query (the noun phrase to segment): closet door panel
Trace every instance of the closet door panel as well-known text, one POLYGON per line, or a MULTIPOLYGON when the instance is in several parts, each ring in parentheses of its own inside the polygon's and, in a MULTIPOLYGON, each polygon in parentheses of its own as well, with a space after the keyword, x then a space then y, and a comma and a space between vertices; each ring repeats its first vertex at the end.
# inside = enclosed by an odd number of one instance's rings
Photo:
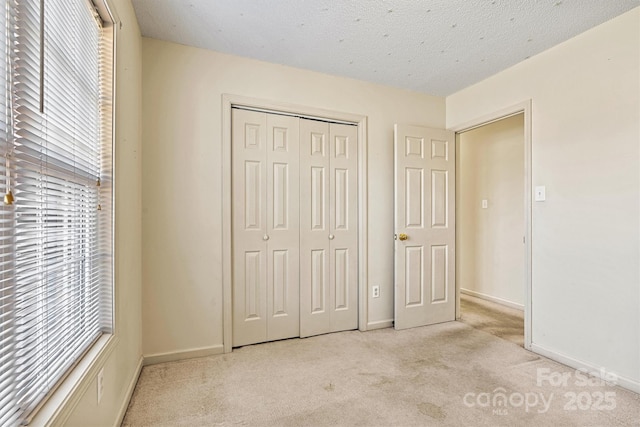
POLYGON ((331 332, 355 329, 357 328, 357 225, 357 127, 348 125, 330 124, 330 227, 331 231, 330 240, 331 263, 330 269, 331 332))
POLYGON ((267 274, 267 341, 299 336, 299 231, 300 227, 299 216, 299 118, 271 114, 267 114, 267 177, 266 181, 268 269, 267 274))
POLYGON ((265 185, 267 177, 267 145, 266 118, 265 114, 233 109, 232 114, 232 189, 234 197, 232 212, 233 264, 233 345, 237 346, 264 341, 267 337, 267 243, 264 239, 267 229, 267 197, 265 185))
POLYGON ((304 119, 300 119, 300 336, 304 337, 323 333, 330 332, 332 306, 330 286, 331 282, 330 267, 331 262, 330 247, 330 188, 329 184, 330 174, 330 139, 328 123, 304 119))
POLYGON ((301 120, 301 180, 301 336, 356 329, 357 324, 357 127, 307 120, 301 120))

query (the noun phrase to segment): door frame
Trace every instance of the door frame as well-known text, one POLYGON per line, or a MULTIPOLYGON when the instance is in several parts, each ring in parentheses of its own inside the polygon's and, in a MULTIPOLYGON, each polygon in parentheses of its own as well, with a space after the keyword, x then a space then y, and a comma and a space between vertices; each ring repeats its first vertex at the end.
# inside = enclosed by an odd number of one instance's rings
MULTIPOLYGON (((525 224, 524 235, 525 244, 524 259, 524 349, 531 350, 532 344, 532 242, 531 238, 532 232, 532 167, 531 163, 532 155, 532 136, 531 132, 532 110, 532 101, 530 99, 500 110, 490 113, 467 122, 450 128, 456 135, 456 147, 460 144, 458 134, 522 113, 524 117, 524 220, 525 224)), ((460 319, 460 284, 456 276, 456 319, 460 319)), ((456 155, 456 174, 459 174, 459 155, 456 155)), ((459 222, 456 217, 456 228, 459 222)), ((460 180, 456 180, 457 187, 460 180)), ((458 259, 456 255, 456 265, 458 259)))
POLYGON ((368 221, 367 158, 367 116, 356 114, 339 112, 317 108, 230 94, 222 94, 222 161, 221 176, 222 198, 222 243, 223 313, 223 349, 225 354, 232 351, 232 214, 232 185, 231 150, 232 146, 231 127, 232 107, 236 106, 287 114, 299 115, 309 118, 318 118, 357 125, 358 143, 358 265, 358 329, 366 332, 368 320, 367 292, 368 276, 368 221))

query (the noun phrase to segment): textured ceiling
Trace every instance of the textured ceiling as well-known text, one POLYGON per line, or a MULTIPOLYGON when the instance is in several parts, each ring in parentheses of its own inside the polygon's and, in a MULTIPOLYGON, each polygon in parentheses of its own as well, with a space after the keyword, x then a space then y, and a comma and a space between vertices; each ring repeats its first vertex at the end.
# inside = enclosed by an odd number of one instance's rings
POLYGON ((451 94, 640 5, 639 0, 335 0, 132 0, 143 35, 149 37, 241 56, 443 96, 451 94))

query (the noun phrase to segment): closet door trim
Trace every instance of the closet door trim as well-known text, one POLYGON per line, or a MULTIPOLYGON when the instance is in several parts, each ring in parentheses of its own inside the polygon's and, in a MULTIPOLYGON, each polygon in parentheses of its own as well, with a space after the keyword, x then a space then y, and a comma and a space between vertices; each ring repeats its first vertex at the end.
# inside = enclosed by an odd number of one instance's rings
POLYGON ((222 162, 221 173, 222 199, 222 242, 221 253, 222 257, 223 301, 223 346, 225 354, 232 351, 232 270, 232 200, 231 135, 232 115, 231 111, 234 106, 279 112, 289 115, 298 115, 308 117, 322 118, 332 122, 351 123, 357 126, 358 140, 358 311, 358 329, 366 332, 368 321, 368 250, 367 232, 368 228, 367 171, 367 117, 363 115, 344 113, 311 107, 276 102, 229 94, 222 94, 222 141, 221 154, 222 162))

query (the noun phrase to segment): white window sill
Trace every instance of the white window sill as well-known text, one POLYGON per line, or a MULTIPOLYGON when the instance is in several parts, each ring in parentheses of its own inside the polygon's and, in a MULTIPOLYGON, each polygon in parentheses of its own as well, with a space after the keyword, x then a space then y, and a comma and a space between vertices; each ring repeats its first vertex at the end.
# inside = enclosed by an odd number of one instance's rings
MULTIPOLYGON (((79 401, 85 394, 117 344, 118 340, 117 336, 112 334, 103 334, 88 351, 44 404, 37 411, 29 425, 34 426, 48 426, 64 424, 79 401)), ((97 401, 97 390, 96 392, 96 403, 97 401)))

